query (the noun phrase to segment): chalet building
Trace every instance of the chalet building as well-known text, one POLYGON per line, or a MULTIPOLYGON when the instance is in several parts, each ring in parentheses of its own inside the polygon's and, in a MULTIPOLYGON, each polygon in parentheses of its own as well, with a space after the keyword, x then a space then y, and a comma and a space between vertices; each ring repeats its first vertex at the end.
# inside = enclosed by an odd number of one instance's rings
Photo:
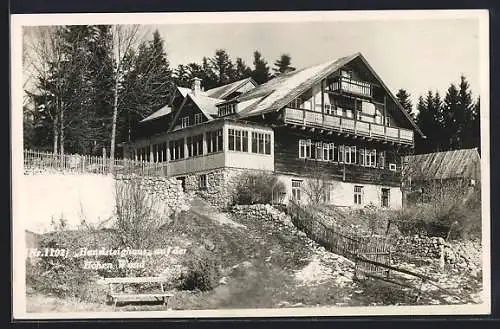
POLYGON ((281 202, 291 198, 307 203, 305 190, 308 182, 319 173, 329 186, 323 198, 325 203, 340 206, 361 207, 370 203, 377 206, 397 208, 402 204, 401 180, 402 156, 413 153, 415 133, 425 137, 360 52, 352 55, 312 67, 282 74, 261 85, 249 78, 209 90, 203 90, 199 79, 195 79, 191 88, 176 87, 168 105, 141 121, 132 142, 127 144, 127 157, 148 161, 166 162, 165 175, 182 180, 186 189, 194 189, 208 198, 218 201, 230 202, 231 187, 238 175, 248 170, 274 172, 287 188, 278 195, 281 202))

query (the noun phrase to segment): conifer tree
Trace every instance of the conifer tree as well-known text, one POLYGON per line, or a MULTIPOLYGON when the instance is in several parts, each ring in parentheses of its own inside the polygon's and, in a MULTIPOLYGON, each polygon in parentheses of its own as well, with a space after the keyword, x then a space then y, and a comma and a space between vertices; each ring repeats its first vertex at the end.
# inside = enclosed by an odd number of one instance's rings
POLYGON ((260 53, 261 52, 255 51, 254 54, 254 58, 253 65, 254 63, 254 68, 252 72, 252 78, 259 84, 261 84, 267 82, 270 78, 269 68, 266 61, 264 59, 260 53))
POLYGON ((411 102, 410 95, 407 91, 403 89, 399 89, 397 93, 396 92, 396 97, 399 102, 401 105, 408 113, 412 119, 415 119, 415 116, 413 112, 413 106, 411 102))
POLYGON ((273 71, 275 72, 275 76, 291 71, 292 71, 296 70, 294 69, 296 68, 291 66, 291 59, 290 55, 286 54, 282 54, 279 59, 275 60, 273 71))

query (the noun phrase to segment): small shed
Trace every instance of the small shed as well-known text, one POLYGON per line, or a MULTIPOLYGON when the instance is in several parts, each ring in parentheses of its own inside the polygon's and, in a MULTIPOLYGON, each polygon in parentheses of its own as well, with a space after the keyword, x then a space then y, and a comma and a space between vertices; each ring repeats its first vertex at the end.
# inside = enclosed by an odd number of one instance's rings
POLYGON ((476 187, 480 187, 480 156, 477 148, 464 149, 407 156, 403 157, 402 186, 405 197, 408 201, 419 195, 421 199, 428 192, 433 190, 437 187, 441 190, 446 186, 454 188, 458 188, 467 193, 476 187))
POLYGON ((480 181, 480 156, 476 147, 471 149, 464 149, 407 156, 403 157, 403 170, 402 175, 405 183, 434 182, 456 181, 460 181, 474 184, 480 181))

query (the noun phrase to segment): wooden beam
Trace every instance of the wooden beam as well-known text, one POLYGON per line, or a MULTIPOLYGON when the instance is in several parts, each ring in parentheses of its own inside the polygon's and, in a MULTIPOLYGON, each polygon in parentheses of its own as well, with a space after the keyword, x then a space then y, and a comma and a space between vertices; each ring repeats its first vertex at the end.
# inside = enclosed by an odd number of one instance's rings
MULTIPOLYGON (((321 105, 322 117, 322 121, 323 123, 325 119, 325 115, 324 111, 325 107, 324 98, 325 82, 326 78, 322 80, 321 81, 321 86, 320 90, 321 94, 321 105)), ((315 107, 315 104, 314 105, 315 107)))

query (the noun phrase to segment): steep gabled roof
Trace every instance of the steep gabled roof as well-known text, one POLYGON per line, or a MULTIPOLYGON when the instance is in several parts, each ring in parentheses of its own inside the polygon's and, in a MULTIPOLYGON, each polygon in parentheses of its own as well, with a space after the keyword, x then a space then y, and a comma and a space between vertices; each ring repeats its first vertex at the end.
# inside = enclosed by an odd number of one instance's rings
POLYGON ((361 53, 355 53, 355 54, 314 66, 280 75, 257 87, 237 97, 237 100, 242 101, 253 99, 259 100, 243 110, 239 111, 238 115, 242 118, 263 114, 268 112, 277 111, 284 107, 294 99, 325 78, 357 58, 361 59, 363 63, 378 81, 395 103, 399 111, 403 111, 403 117, 407 119, 414 129, 424 138, 423 133, 396 99, 396 98, 371 67, 361 53))
POLYGON ((480 180, 480 157, 476 147, 472 149, 464 149, 449 151, 415 155, 407 156, 402 159, 405 164, 403 176, 410 177, 415 181, 422 181, 454 179, 464 178, 480 180))
POLYGON ((246 79, 239 80, 232 83, 221 86, 207 90, 204 93, 209 97, 223 99, 229 95, 237 90, 248 82, 250 82, 255 86, 259 85, 251 78, 244 78, 246 79))
POLYGON ((216 105, 222 101, 221 99, 205 96, 204 94, 198 95, 200 94, 193 95, 195 94, 188 94, 188 98, 192 99, 193 101, 204 114, 205 114, 210 120, 212 115, 216 115, 218 112, 216 105))

